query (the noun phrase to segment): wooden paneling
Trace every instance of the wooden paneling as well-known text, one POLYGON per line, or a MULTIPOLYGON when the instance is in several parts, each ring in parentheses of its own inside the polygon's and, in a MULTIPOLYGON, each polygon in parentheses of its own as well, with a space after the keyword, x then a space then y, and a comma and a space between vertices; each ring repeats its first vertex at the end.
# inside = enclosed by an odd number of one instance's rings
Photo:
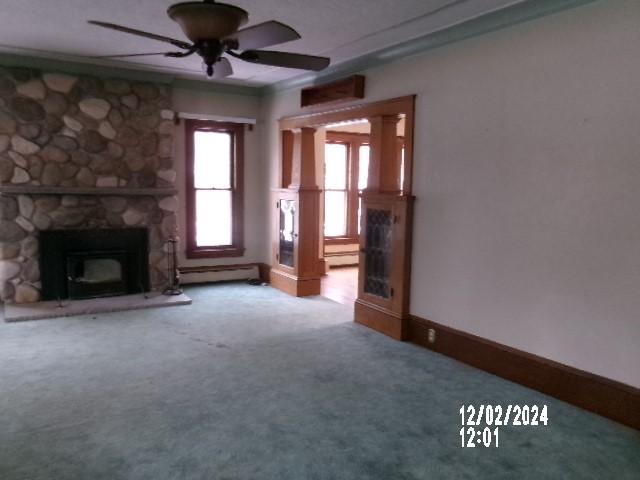
POLYGON ((355 100, 364 98, 365 77, 361 75, 355 75, 330 83, 306 88, 301 91, 301 107, 305 107, 314 105, 337 102, 355 100))
POLYGON ((412 315, 409 320, 408 333, 408 340, 429 349, 456 359, 465 363, 536 390, 629 426, 640 430, 640 389, 583 371, 464 332, 412 315), (429 343, 429 328, 435 332, 435 342, 429 343))
POLYGON ((282 160, 281 181, 280 188, 286 188, 291 184, 292 180, 293 151, 294 141, 294 135, 292 131, 288 130, 281 131, 282 137, 282 160))
POLYGON ((401 316, 394 313, 389 310, 359 299, 357 299, 354 305, 354 317, 356 322, 380 332, 397 340, 404 340, 406 330, 405 325, 405 321, 401 316))
MULTIPOLYGON (((307 114, 285 118, 280 121, 280 128, 287 130, 308 126, 313 126, 317 127, 329 124, 341 122, 356 119, 365 119, 376 116, 385 115, 405 115, 405 139, 407 143, 413 138, 407 138, 408 135, 413 133, 413 123, 415 96, 411 95, 378 102, 335 109, 323 112, 307 114)), ((405 150, 405 157, 413 151, 413 149, 405 150)))
POLYGON ((297 274, 301 277, 314 277, 321 276, 324 272, 324 267, 320 265, 320 247, 321 235, 319 218, 320 216, 320 204, 321 190, 306 190, 297 192, 299 201, 297 243, 298 259, 297 274))
POLYGON ((319 295, 321 291, 321 277, 309 278, 304 278, 284 272, 276 268, 272 268, 270 274, 270 282, 273 287, 293 296, 299 297, 319 295))
POLYGON ((398 115, 382 115, 368 118, 371 126, 370 143, 369 177, 367 190, 374 192, 392 193, 396 194, 400 192, 401 188, 400 183, 400 172, 401 160, 398 155, 397 126, 399 119, 398 115))
POLYGON ((305 189, 309 188, 318 189, 318 180, 316 175, 315 152, 315 136, 316 128, 302 127, 291 130, 293 137, 293 153, 292 157, 293 161, 291 172, 291 182, 287 187, 291 189, 305 189))

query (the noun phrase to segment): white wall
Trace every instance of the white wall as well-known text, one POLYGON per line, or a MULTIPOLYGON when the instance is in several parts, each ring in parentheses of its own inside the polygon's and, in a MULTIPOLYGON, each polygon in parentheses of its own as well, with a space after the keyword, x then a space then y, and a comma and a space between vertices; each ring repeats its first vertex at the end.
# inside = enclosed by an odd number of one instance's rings
MULTIPOLYGON (((179 262, 181 266, 221 265, 246 263, 263 261, 263 244, 268 240, 263 233, 267 230, 267 224, 262 213, 263 204, 269 188, 264 182, 263 173, 266 162, 260 154, 261 136, 261 125, 256 125, 252 132, 245 128, 244 199, 244 231, 245 253, 244 257, 235 257, 215 259, 189 259, 185 258, 186 238, 186 203, 185 192, 186 188, 185 167, 185 142, 184 121, 176 127, 175 138, 175 161, 177 176, 176 182, 179 192, 179 228, 181 241, 179 262)), ((228 94, 178 88, 173 88, 173 107, 176 112, 183 112, 216 115, 230 117, 258 118, 260 111, 260 98, 255 96, 228 94)))
MULTIPOLYGON (((640 56, 640 3, 635 0, 615 0, 595 3, 429 52, 420 56, 366 71, 366 102, 417 93, 414 182, 416 198, 411 313, 470 333, 632 385, 640 387, 640 131, 640 56)), ((288 91, 270 98, 264 105, 265 144, 270 160, 269 177, 273 186, 280 170, 276 118, 298 113, 299 91, 288 91)))

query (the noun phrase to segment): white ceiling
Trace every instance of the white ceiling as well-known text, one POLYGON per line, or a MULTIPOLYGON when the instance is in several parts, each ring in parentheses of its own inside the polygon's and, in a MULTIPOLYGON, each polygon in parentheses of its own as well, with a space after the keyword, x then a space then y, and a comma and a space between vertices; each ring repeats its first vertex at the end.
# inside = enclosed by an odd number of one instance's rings
MULTIPOLYGON (((115 23, 175 38, 186 40, 177 24, 167 17, 166 8, 174 2, 169 0, 0 0, 0 17, 2 21, 0 32, 0 52, 164 72, 186 78, 204 78, 198 56, 181 59, 168 58, 160 56, 118 60, 98 60, 83 57, 112 54, 169 51, 164 43, 100 28, 85 23, 90 19, 115 23)), ((333 65, 436 31, 521 1, 516 0, 245 0, 227 0, 249 12, 249 25, 273 19, 290 25, 301 34, 302 39, 272 47, 271 49, 331 57, 333 65)), ((271 84, 300 75, 303 71, 254 65, 231 59, 235 73, 226 82, 255 86, 271 84)))

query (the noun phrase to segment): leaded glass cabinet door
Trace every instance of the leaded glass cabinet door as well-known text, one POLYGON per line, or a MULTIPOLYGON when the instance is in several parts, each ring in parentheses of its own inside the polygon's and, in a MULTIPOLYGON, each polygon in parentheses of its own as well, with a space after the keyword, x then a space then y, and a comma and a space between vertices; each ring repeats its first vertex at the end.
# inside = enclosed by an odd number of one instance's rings
POLYGON ((393 205, 385 203, 364 200, 361 222, 362 220, 360 255, 359 297, 377 305, 390 308, 394 292, 392 283, 393 257, 393 242, 394 238, 393 225, 394 220, 393 205))
POLYGON ((283 193, 277 200, 276 206, 277 208, 277 239, 275 247, 275 255, 276 261, 279 266, 292 271, 296 269, 297 245, 297 226, 298 200, 293 196, 283 193))
POLYGON ((408 313, 408 299, 407 280, 410 270, 411 237, 410 232, 413 196, 378 194, 364 194, 362 200, 362 227, 360 235, 360 257, 358 298, 356 302, 356 321, 364 324, 397 338, 403 338, 403 322, 408 313))
POLYGON ((281 199, 279 202, 279 233, 278 258, 279 264, 291 268, 295 268, 295 219, 297 203, 294 199, 281 199))
POLYGON ((365 212, 366 217, 364 234, 365 238, 364 257, 364 276, 363 289, 364 293, 387 300, 391 297, 392 290, 391 283, 393 220, 393 213, 391 209, 379 207, 367 208, 365 212))

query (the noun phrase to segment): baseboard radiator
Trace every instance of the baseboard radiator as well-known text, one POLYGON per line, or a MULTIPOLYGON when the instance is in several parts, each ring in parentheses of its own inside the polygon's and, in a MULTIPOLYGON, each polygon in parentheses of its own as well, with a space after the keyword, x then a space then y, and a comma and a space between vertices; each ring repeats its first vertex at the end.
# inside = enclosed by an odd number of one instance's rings
POLYGON ((357 252, 341 252, 337 253, 325 253, 325 261, 330 267, 339 266, 353 266, 358 265, 359 260, 359 256, 357 252))
POLYGON ((210 283, 230 281, 244 281, 252 279, 261 279, 260 264, 243 264, 239 265, 198 266, 194 267, 180 267, 181 284, 187 284, 210 283))

